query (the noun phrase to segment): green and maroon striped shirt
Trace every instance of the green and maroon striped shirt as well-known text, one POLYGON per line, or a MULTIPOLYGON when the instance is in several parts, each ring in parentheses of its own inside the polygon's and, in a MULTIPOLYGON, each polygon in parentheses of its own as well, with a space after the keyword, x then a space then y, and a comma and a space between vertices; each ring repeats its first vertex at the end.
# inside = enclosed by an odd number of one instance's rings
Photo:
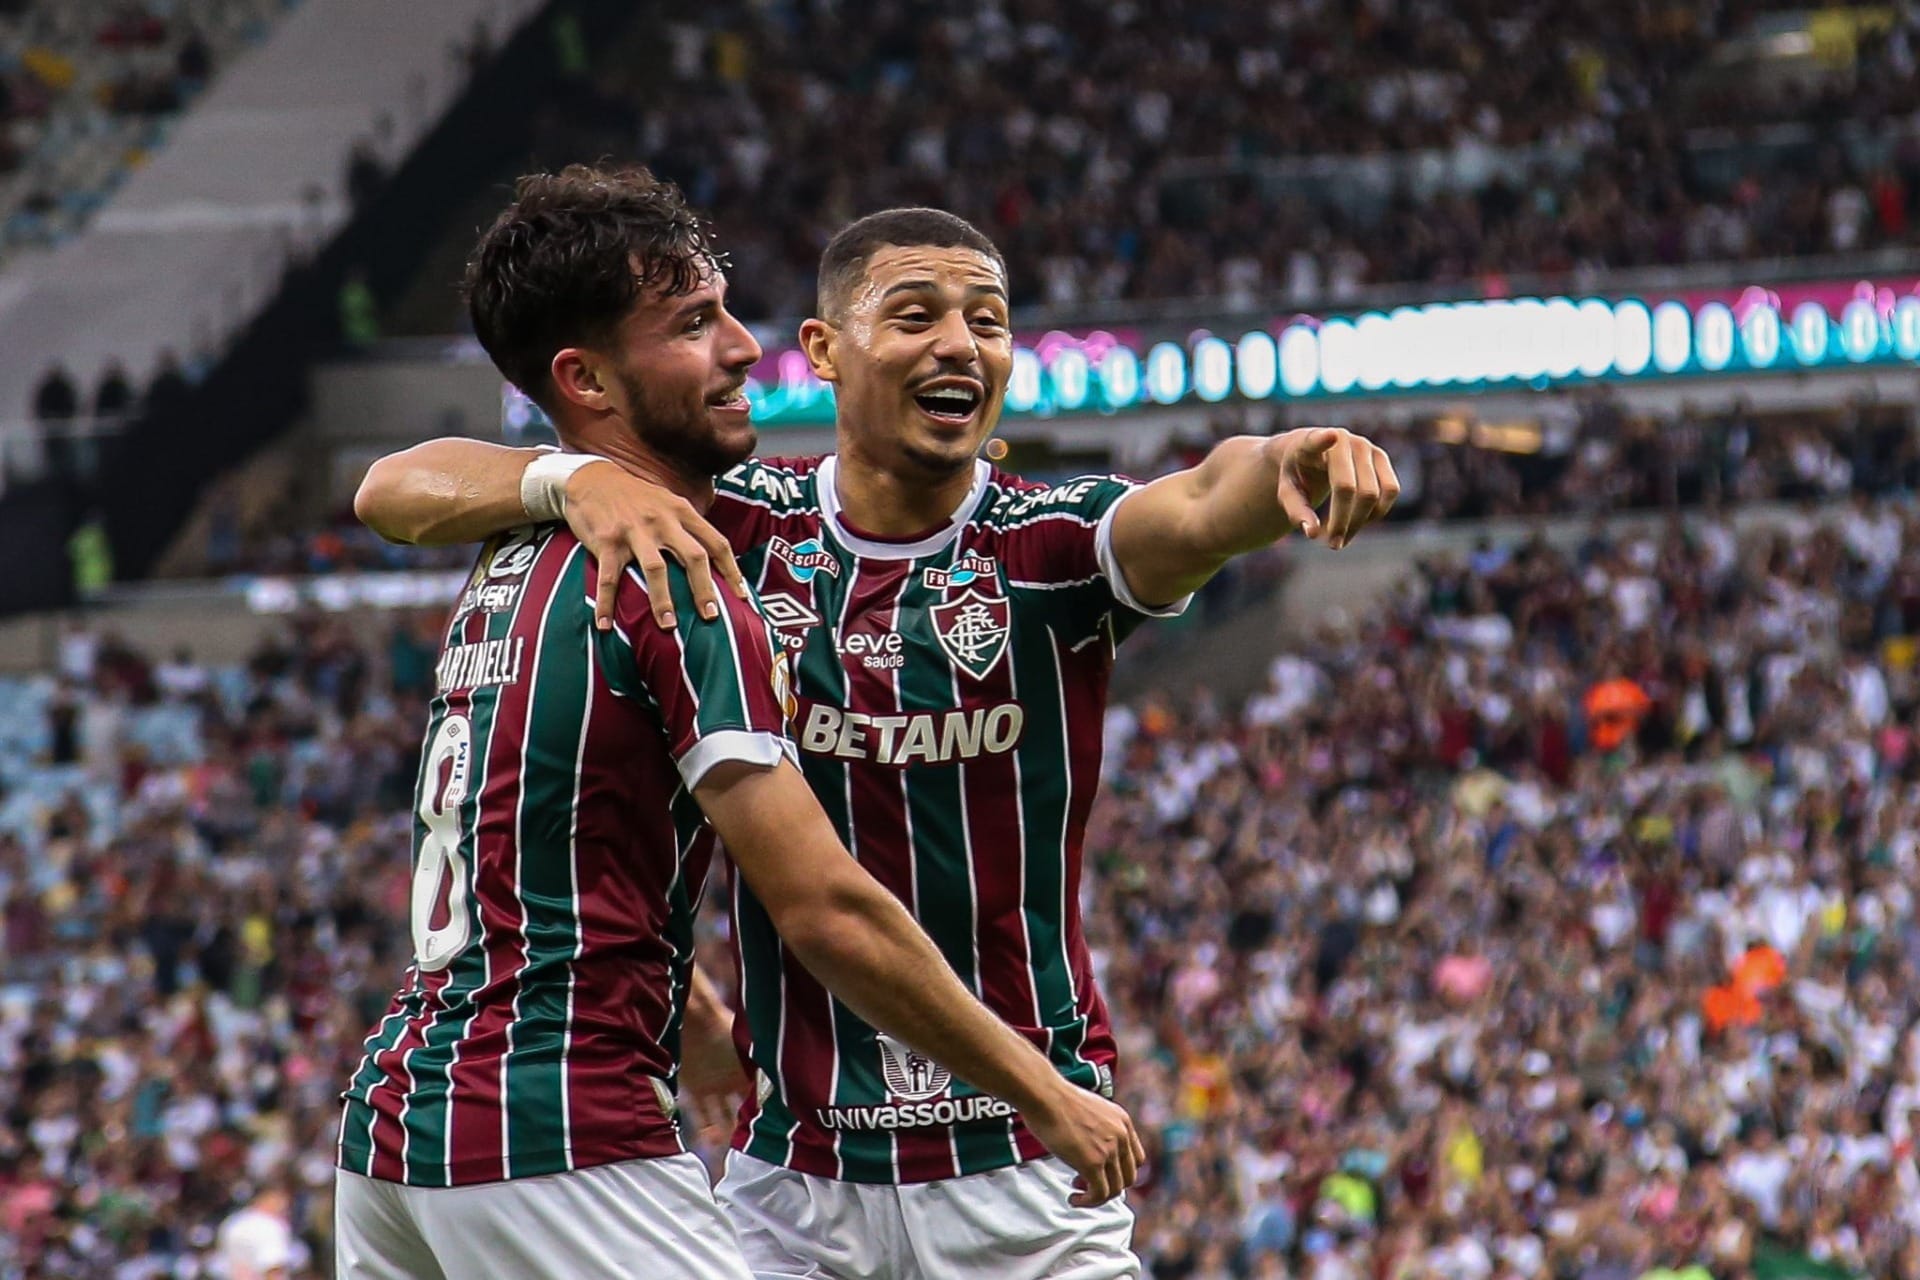
MULTIPOLYGON (((518 530, 484 549, 448 626, 430 709, 416 800, 412 921, 414 961, 345 1091, 338 1163, 354 1173, 425 1187, 519 1178, 682 1151, 671 1100, 692 951, 692 925, 715 842, 689 792, 716 762, 737 758, 772 765, 793 750, 785 736, 786 664, 754 606, 728 595, 722 621, 662 633, 652 622, 642 579, 630 572, 620 589, 613 633, 593 628, 593 559, 561 525, 518 530)), ((680 616, 694 617, 684 576, 675 571, 672 589, 680 616)))
MULTIPOLYGON (((1045 489, 978 464, 973 488, 949 525, 911 544, 864 537, 838 515, 833 458, 795 462, 749 462, 723 478, 711 518, 731 542, 793 667, 799 704, 794 733, 808 780, 854 857, 912 910, 958 974, 993 1010, 1046 1052, 1065 1075, 1089 1088, 1110 1089, 1115 1047, 1081 927, 1079 891, 1083 834, 1099 776, 1106 692, 1116 646, 1151 610, 1132 599, 1112 559, 1109 516, 1133 485, 1115 477, 1090 477, 1045 489)), ((782 946, 763 907, 737 878, 733 890, 743 1013, 736 1035, 759 1071, 760 1088, 741 1118, 734 1145, 759 1158, 816 1175, 873 1183, 918 1182, 1001 1168, 1043 1153, 1009 1108, 871 1028, 827 992, 782 946)))

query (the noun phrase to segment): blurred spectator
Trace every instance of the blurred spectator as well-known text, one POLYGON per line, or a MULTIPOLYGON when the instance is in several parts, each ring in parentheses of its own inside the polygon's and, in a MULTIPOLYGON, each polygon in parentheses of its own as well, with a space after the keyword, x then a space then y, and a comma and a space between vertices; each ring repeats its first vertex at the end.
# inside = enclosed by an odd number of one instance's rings
POLYGON ((341 287, 338 299, 339 322, 342 341, 351 349, 363 350, 377 343, 380 337, 378 303, 370 285, 364 268, 356 267, 348 275, 341 287))
POLYGON ((165 420, 182 411, 190 393, 190 384, 176 353, 169 349, 161 352, 158 358, 156 370, 147 388, 146 408, 156 419, 165 420))
POLYGON ((79 408, 79 395, 71 376, 64 366, 56 364, 50 367, 36 387, 34 398, 34 413, 37 420, 44 425, 65 425, 75 417, 79 408))
POLYGON ((211 48, 203 35, 197 28, 188 33, 176 56, 176 70, 186 92, 190 94, 206 84, 210 80, 213 68, 211 48))
POLYGON ((351 206, 356 210, 364 209, 378 192, 386 177, 386 168, 370 141, 363 139, 354 144, 348 159, 345 178, 346 192, 351 206))
POLYGON ((36 388, 33 403, 34 418, 41 431, 41 447, 44 452, 48 474, 63 481, 71 482, 77 479, 78 451, 74 430, 80 405, 79 394, 71 376, 64 366, 56 364, 45 373, 36 388))
POLYGON ((286 1187, 273 1184, 222 1223, 217 1239, 217 1252, 227 1280, 288 1280, 305 1251, 294 1238, 290 1216, 293 1196, 286 1187))
POLYGON ((93 401, 93 414, 98 419, 115 420, 128 413, 134 405, 135 393, 124 366, 117 359, 109 362, 96 388, 93 401))
POLYGON ((1637 732, 1652 704, 1646 692, 1636 682, 1621 676, 1617 676, 1591 686, 1581 704, 1588 720, 1590 741, 1596 750, 1606 752, 1617 750, 1637 732))

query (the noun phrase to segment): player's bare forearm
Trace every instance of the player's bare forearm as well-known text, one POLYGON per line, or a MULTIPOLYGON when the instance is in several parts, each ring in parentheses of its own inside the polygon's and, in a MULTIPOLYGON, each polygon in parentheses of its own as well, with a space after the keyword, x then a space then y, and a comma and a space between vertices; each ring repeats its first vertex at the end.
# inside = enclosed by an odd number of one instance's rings
POLYGON ((423 545, 450 545, 481 541, 492 535, 528 523, 520 483, 528 463, 540 455, 538 450, 512 448, 477 440, 444 437, 377 459, 363 480, 353 502, 356 518, 390 542, 423 545))
POLYGON ((957 1076, 1021 1109, 1052 1105, 1064 1080, 1039 1052, 970 994, 908 911, 848 854, 797 770, 788 765, 766 770, 744 765, 720 765, 707 774, 696 793, 742 875, 768 911, 786 946, 844 1003, 868 1023, 949 1068, 957 1076))
POLYGON ((710 621, 719 615, 717 580, 725 580, 742 599, 749 593, 729 544, 685 498, 604 458, 521 449, 464 439, 449 438, 430 441, 374 462, 355 497, 355 515, 383 538, 397 543, 444 545, 478 541, 537 520, 564 519, 599 565, 594 587, 596 623, 603 630, 611 627, 616 588, 627 565, 637 565, 646 580, 654 620, 666 630, 676 626, 665 564, 670 557, 687 571, 698 615, 710 621), (543 476, 527 470, 536 461, 553 472, 543 476))
POLYGON ((731 1025, 731 1015, 717 988, 703 967, 696 964, 691 971, 684 1020, 685 1026, 690 1030, 698 1030, 704 1034, 716 1031, 727 1034, 731 1025))
POLYGON ((955 1075, 1018 1109, 1033 1134, 1081 1177, 1071 1204, 1098 1204, 1122 1193, 1136 1178, 1145 1150, 1125 1111, 1099 1095, 1070 1083, 1031 1045, 972 996, 908 912, 848 854, 796 768, 785 762, 770 770, 733 762, 713 767, 695 790, 698 800, 787 946, 834 994, 865 1021, 948 1068, 955 1075))
POLYGON ((747 1082, 731 1036, 732 1018, 731 1011, 704 970, 696 964, 692 971, 683 1019, 681 1082, 697 1092, 712 1094, 743 1087, 747 1082))
POLYGON ((1201 587, 1235 556, 1274 543, 1289 530, 1289 518, 1276 499, 1281 471, 1264 438, 1236 437, 1219 443, 1198 466, 1160 478, 1124 500, 1113 518, 1114 554, 1136 598, 1156 605, 1169 603, 1201 587))
POLYGON ((1352 433, 1330 428, 1308 428, 1269 437, 1237 437, 1221 442, 1198 466, 1160 478, 1122 501, 1113 518, 1113 554, 1135 597, 1152 604, 1167 604, 1202 586, 1232 558, 1271 544, 1295 528, 1326 539, 1337 550, 1365 525, 1386 515, 1400 489, 1385 452, 1352 433), (1314 510, 1323 503, 1329 504, 1324 522, 1314 510))

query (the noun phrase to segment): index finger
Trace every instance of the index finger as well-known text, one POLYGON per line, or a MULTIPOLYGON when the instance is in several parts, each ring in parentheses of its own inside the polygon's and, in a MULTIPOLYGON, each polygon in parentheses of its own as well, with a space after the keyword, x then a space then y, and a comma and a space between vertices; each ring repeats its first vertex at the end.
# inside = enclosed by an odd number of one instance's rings
POLYGON ((1298 446, 1298 451, 1316 454, 1323 454, 1341 439, 1341 429, 1329 427, 1310 429, 1305 439, 1298 446))
POLYGON ((1309 495, 1302 489, 1290 467, 1279 478, 1277 491, 1278 501, 1289 522, 1289 527, 1297 529, 1310 539, 1320 532, 1320 522, 1313 508, 1309 495))

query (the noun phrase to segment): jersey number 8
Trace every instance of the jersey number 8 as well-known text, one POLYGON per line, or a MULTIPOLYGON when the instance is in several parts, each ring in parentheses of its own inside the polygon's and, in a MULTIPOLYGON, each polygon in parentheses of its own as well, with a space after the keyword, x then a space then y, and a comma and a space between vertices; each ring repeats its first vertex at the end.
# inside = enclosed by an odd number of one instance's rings
POLYGON ((472 752, 472 730, 466 716, 450 715, 438 727, 425 754, 417 813, 425 829, 413 878, 411 900, 411 930, 418 970, 433 973, 445 968, 467 946, 471 928, 467 905, 467 860, 464 854, 459 809, 467 794, 472 752), (446 920, 435 928, 433 922, 444 884, 446 920))

